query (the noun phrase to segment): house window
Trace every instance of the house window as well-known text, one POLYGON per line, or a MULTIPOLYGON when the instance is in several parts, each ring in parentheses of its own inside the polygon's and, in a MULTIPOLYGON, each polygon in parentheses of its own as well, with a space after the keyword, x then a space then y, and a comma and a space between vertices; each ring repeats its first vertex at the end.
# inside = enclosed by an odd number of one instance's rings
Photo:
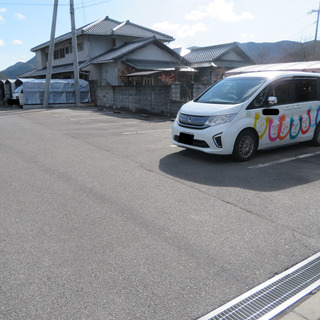
POLYGON ((78 43, 77 46, 78 51, 83 51, 84 49, 84 43, 82 42, 80 43, 78 43))
POLYGON ((69 46, 65 48, 65 53, 68 54, 72 54, 73 50, 72 52, 72 46, 69 46))
POLYGON ((153 84, 153 79, 149 77, 145 77, 144 79, 143 77, 143 85, 146 86, 152 86, 153 84))
POLYGON ((58 49, 54 51, 54 58, 55 60, 64 58, 65 56, 65 48, 61 48, 63 49, 58 49))

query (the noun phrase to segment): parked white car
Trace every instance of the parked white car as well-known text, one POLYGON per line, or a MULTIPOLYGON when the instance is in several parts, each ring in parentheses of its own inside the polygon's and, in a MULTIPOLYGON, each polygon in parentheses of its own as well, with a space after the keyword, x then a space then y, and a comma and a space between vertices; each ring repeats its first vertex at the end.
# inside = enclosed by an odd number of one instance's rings
POLYGON ((24 98, 23 89, 23 85, 21 85, 15 89, 12 95, 12 104, 16 105, 20 105, 23 106, 24 104, 24 98))
POLYGON ((172 128, 172 143, 179 146, 214 154, 233 155, 236 160, 243 161, 251 159, 257 150, 281 146, 299 142, 311 140, 315 145, 320 145, 320 126, 319 122, 320 100, 320 74, 301 72, 258 72, 238 75, 225 78, 212 86, 200 96, 182 106, 177 115, 172 128))

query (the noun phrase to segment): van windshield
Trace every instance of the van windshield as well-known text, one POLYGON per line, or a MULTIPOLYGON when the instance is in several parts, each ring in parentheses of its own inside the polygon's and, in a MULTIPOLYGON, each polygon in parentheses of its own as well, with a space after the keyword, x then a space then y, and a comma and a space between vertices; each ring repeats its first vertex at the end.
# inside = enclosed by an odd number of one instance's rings
POLYGON ((251 97, 258 89, 261 85, 267 81, 267 78, 257 77, 250 77, 244 78, 226 78, 222 80, 214 85, 198 98, 194 101, 202 103, 223 104, 236 104, 241 103, 245 101, 251 97))
POLYGON ((14 93, 19 93, 22 87, 23 86, 21 86, 17 87, 14 91, 14 93))

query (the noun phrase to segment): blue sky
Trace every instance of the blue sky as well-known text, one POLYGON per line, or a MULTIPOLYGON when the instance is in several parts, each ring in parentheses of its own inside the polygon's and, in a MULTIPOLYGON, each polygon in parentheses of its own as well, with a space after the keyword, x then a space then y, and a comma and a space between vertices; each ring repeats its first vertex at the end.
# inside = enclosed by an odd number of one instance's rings
MULTIPOLYGON (((315 34, 317 13, 307 14, 312 10, 319 10, 319 0, 180 0, 74 0, 76 27, 82 26, 106 16, 119 21, 129 20, 132 22, 173 36, 176 40, 170 44, 171 47, 208 46, 236 41, 241 42, 274 42, 282 40, 290 40, 304 42, 314 40, 315 34)), ((0 71, 19 61, 26 61, 34 56, 30 49, 50 39, 53 8, 54 0, 0 0, 0 71)), ((59 0, 56 36, 69 32, 71 28, 69 8, 69 0, 59 0)), ((320 41, 320 32, 318 37, 320 41)))

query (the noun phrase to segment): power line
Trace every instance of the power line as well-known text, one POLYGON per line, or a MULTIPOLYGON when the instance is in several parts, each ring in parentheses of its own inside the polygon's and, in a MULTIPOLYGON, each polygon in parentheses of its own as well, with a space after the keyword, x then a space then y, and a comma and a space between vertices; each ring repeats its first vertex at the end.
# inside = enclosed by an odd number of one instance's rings
MULTIPOLYGON (((7 5, 26 6, 53 6, 53 4, 52 3, 48 3, 24 2, 0 2, 0 5, 7 5)), ((94 6, 109 2, 109 0, 87 0, 89 1, 84 1, 81 5, 77 5, 79 6, 74 8, 76 9, 85 8, 94 6)), ((69 4, 67 3, 60 3, 59 6, 69 6, 69 4)))

